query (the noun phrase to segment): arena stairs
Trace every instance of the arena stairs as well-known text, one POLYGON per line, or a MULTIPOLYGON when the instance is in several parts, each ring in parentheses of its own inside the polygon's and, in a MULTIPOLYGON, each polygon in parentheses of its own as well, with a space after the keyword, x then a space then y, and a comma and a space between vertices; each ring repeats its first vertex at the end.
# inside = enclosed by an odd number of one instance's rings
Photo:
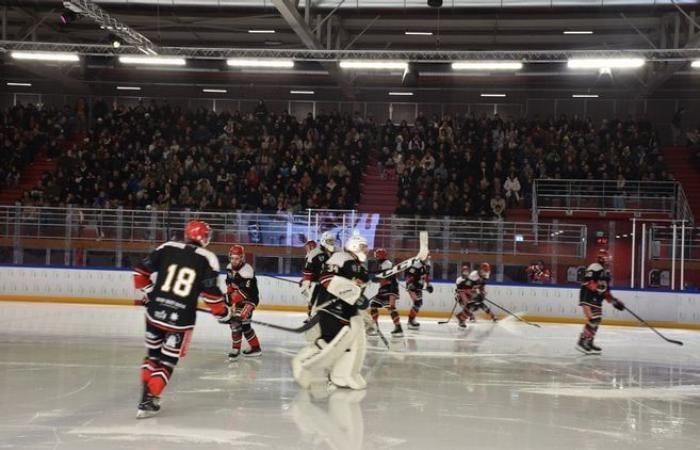
POLYGON ((45 172, 49 172, 53 173, 56 169, 57 164, 56 160, 49 159, 44 152, 40 152, 36 156, 33 162, 26 166, 21 173, 19 185, 14 187, 8 187, 0 191, 0 203, 5 205, 14 203, 21 200, 24 192, 31 189, 36 186, 45 172))
POLYGON ((397 191, 398 193, 398 182, 396 177, 382 179, 381 175, 377 166, 377 161, 372 158, 370 161, 362 178, 361 185, 361 196, 360 203, 358 208, 360 212, 371 213, 379 213, 385 215, 392 215, 398 206, 397 191))
POLYGON ((697 217, 700 212, 700 169, 691 161, 689 149, 685 147, 675 146, 677 147, 667 147, 662 150, 662 154, 670 173, 681 183, 693 214, 697 217))

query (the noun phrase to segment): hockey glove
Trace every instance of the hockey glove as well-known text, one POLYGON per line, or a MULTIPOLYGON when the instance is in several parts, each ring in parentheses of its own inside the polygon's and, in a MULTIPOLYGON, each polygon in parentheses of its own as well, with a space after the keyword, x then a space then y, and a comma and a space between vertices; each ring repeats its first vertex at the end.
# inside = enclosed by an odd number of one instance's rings
POLYGON ((625 308, 625 306, 623 302, 615 298, 614 298, 612 302, 613 307, 617 309, 618 310, 623 311, 625 308))
POLYGON ((234 309, 227 306, 225 315, 217 317, 217 321, 222 324, 229 324, 233 318, 234 316, 234 309))
POLYGON ((434 291, 434 287, 432 285, 428 284, 425 289, 429 293, 433 293, 434 291))

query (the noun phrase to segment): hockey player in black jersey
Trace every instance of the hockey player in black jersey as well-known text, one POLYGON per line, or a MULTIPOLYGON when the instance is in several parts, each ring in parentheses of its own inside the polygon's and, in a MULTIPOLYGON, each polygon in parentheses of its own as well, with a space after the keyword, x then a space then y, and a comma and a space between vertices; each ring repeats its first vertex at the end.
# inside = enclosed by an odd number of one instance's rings
POLYGON ((259 292, 255 272, 251 265, 245 262, 245 248, 240 245, 232 245, 229 250, 229 258, 230 262, 227 266, 227 276, 226 280, 227 290, 227 302, 232 309, 233 313, 230 323, 232 342, 232 349, 228 356, 230 361, 236 361, 241 353, 242 337, 246 339, 250 348, 243 351, 242 354, 247 357, 261 356, 261 347, 257 336, 251 325, 252 314, 259 303, 259 292))
MULTIPOLYGON (((390 333, 394 337, 399 337, 403 336, 403 330, 401 325, 400 318, 396 305, 399 298, 399 286, 395 275, 386 278, 378 279, 380 286, 379 290, 375 298, 375 302, 371 306, 370 312, 373 322, 373 327, 378 327, 378 319, 379 313, 377 303, 387 309, 394 324, 394 330, 390 333)), ((375 257, 378 263, 378 270, 381 271, 389 269, 394 266, 388 258, 388 254, 385 248, 379 248, 375 250, 375 257)), ((368 335, 377 335, 376 328, 372 328, 368 330, 368 335)))
POLYGON ((405 278, 406 282, 406 288, 412 301, 412 305, 409 313, 408 324, 408 329, 419 329, 420 324, 415 320, 423 304, 423 288, 429 293, 433 293, 433 287, 430 283, 430 270, 429 259, 425 260, 416 260, 406 272, 405 278))
POLYGON ((367 308, 369 302, 362 294, 369 277, 364 264, 366 260, 367 242, 362 236, 352 236, 348 240, 343 251, 334 253, 327 263, 320 281, 317 313, 320 317, 320 336, 303 349, 293 358, 292 367, 295 380, 304 388, 309 388, 314 380, 329 380, 337 386, 355 389, 365 389, 366 382, 360 373, 366 352, 366 342, 364 321, 358 310, 367 308))
POLYGON ((624 310, 625 304, 612 295, 609 284, 611 280, 611 275, 608 269, 608 263, 609 255, 606 249, 600 249, 598 253, 596 262, 588 266, 584 275, 584 280, 580 290, 579 304, 582 308, 587 321, 577 343, 576 349, 585 354, 600 354, 602 349, 594 344, 594 339, 602 319, 602 301, 605 300, 613 305, 617 310, 624 310))
POLYGON ((318 295, 317 287, 324 268, 324 266, 333 253, 335 248, 335 238, 331 232, 324 232, 321 237, 319 246, 316 246, 314 240, 307 243, 307 247, 311 247, 308 244, 313 243, 313 247, 307 251, 301 284, 302 294, 308 299, 308 315, 312 315, 312 310, 316 303, 318 295))
POLYGON ((457 315, 461 328, 465 326, 465 320, 472 317, 475 312, 482 310, 491 317, 492 321, 497 322, 497 317, 484 302, 486 293, 486 282, 490 277, 491 267, 488 262, 482 262, 479 266, 478 270, 474 270, 469 273, 463 281, 458 280, 458 299, 463 309, 461 313, 457 315))
POLYGON ((474 321, 475 319, 468 306, 470 301, 471 289, 467 284, 468 279, 471 271, 469 264, 464 264, 462 267, 460 276, 457 278, 455 288, 455 300, 463 310, 458 315, 457 313, 458 325, 462 328, 466 328, 466 320, 474 321))
POLYGON ((149 417, 160 411, 159 398, 169 381, 180 358, 185 357, 195 323, 198 300, 201 296, 211 311, 221 323, 228 323, 233 313, 225 302, 223 293, 218 282, 219 270, 219 261, 213 253, 205 249, 210 240, 211 230, 207 222, 193 221, 187 224, 185 230, 185 243, 171 241, 164 243, 134 267, 134 286, 145 294, 144 301, 146 309, 146 329, 145 340, 147 355, 141 368, 143 391, 141 401, 138 406, 137 418, 149 417), (155 274, 155 282, 150 278, 155 274))

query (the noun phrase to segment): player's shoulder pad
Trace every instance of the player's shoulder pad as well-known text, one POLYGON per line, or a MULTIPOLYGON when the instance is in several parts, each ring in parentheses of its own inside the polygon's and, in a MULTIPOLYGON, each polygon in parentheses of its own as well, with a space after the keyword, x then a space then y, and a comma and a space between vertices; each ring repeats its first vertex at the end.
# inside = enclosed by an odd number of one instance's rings
POLYGON ((247 279, 251 279, 255 277, 255 272, 253 268, 250 264, 246 263, 245 263, 238 272, 238 273, 242 278, 247 279))
POLYGON ((316 257, 322 253, 322 250, 321 250, 317 247, 307 253, 307 257, 306 258, 308 262, 310 262, 316 257))
POLYGON ((481 278, 477 270, 474 270, 469 274, 468 279, 471 281, 479 281, 481 278))
POLYGON ((380 265, 380 269, 382 270, 386 270, 389 269, 393 267, 393 265, 391 261, 387 259, 388 260, 384 260, 380 265))
POLYGON ((173 241, 167 241, 159 246, 156 250, 159 250, 170 247, 182 249, 186 248, 187 244, 181 242, 173 241))
POLYGON ((220 264, 218 259, 214 253, 204 248, 200 247, 195 247, 195 253, 204 257, 208 262, 213 271, 219 272, 220 268, 220 264))
POLYGON ((587 271, 592 271, 596 272, 604 270, 604 267, 599 263, 595 262, 595 263, 590 264, 587 269, 587 271))
POLYGON ((464 277, 460 276, 456 279, 455 285, 456 284, 458 285, 464 282, 465 281, 464 277))
POLYGON ((424 263, 419 259, 415 259, 412 264, 411 266, 415 268, 419 268, 423 267, 424 263))
POLYGON ((340 251, 342 252, 337 252, 332 255, 326 263, 326 264, 331 265, 342 267, 346 262, 354 260, 353 256, 348 253, 344 251, 340 251))

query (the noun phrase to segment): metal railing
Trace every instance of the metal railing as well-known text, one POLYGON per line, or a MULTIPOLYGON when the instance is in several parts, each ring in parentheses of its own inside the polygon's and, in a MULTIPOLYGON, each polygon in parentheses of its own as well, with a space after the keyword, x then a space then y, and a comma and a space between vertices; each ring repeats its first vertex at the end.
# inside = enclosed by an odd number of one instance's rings
POLYGON ((385 247, 394 251, 400 250, 411 251, 418 248, 418 231, 428 230, 432 250, 450 253, 490 253, 520 255, 549 255, 555 250, 562 256, 585 256, 586 227, 582 225, 483 221, 471 221, 446 217, 425 219, 387 216, 349 211, 311 211, 298 214, 277 213, 273 214, 143 210, 37 207, 17 206, 0 206, 0 236, 13 237, 17 243, 25 238, 46 239, 93 239, 101 241, 136 242, 160 242, 170 239, 182 239, 182 231, 186 222, 195 218, 207 221, 214 228, 212 243, 239 243, 286 247, 300 247, 309 239, 317 239, 323 231, 332 231, 341 242, 355 232, 366 237, 371 248, 385 247))
POLYGON ((649 233, 649 240, 647 253, 652 260, 672 260, 674 256, 673 248, 675 240, 676 252, 675 256, 679 261, 682 253, 684 261, 700 261, 700 229, 692 226, 686 226, 682 224, 677 224, 675 228, 675 239, 674 233, 673 226, 652 226, 649 233))
POLYGON ((626 181, 620 186, 615 180, 607 181, 580 179, 537 179, 533 184, 533 214, 536 215, 543 211, 586 212, 620 212, 638 216, 646 214, 665 214, 669 219, 684 220, 692 224, 694 219, 682 186, 677 182, 626 181))

